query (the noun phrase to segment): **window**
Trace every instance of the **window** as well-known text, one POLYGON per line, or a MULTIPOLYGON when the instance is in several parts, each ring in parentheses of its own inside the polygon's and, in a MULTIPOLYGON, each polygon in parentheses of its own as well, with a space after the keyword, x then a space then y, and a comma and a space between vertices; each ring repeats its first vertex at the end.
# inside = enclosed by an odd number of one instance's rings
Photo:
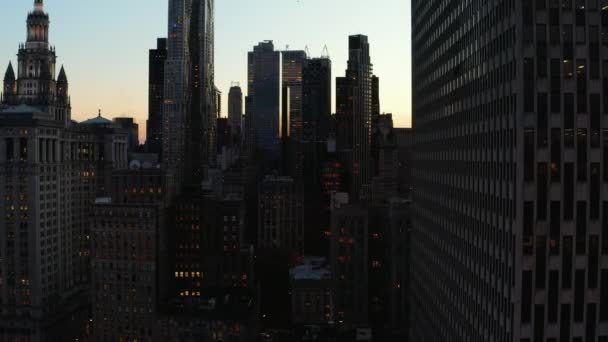
POLYGON ((590 114, 590 144, 591 148, 600 148, 600 128, 601 124, 600 115, 600 94, 590 94, 590 106, 589 110, 590 114))
POLYGON ((548 128, 547 97, 547 93, 539 93, 537 97, 537 120, 538 142, 538 147, 546 147, 548 143, 548 128))
POLYGON ((582 322, 584 318, 584 311, 585 301, 584 297, 585 289, 585 270, 576 270, 575 275, 574 303, 574 322, 582 322))
POLYGON ((572 93, 565 93, 564 96, 564 147, 573 147, 574 145, 574 97, 572 93))
POLYGON ((556 323, 558 316, 559 294, 559 275, 557 270, 551 270, 549 273, 548 304, 547 302, 548 320, 551 323, 556 323))
POLYGON ((598 265, 599 261, 599 238, 596 234, 589 237, 589 244, 588 267, 588 288, 592 289, 596 289, 598 286, 598 273, 599 269, 598 265))
POLYGON ((550 66, 550 85, 551 99, 550 97, 551 105, 550 103, 552 113, 559 113, 561 109, 561 59, 551 59, 550 66))
POLYGON ((599 316, 600 320, 605 322, 608 321, 608 269, 606 269, 601 271, 600 290, 600 312, 599 316))
POLYGON ((544 329, 545 325, 544 312, 544 305, 540 304, 536 304, 538 305, 535 305, 535 313, 534 336, 534 341, 536 342, 540 342, 544 341, 544 329))
POLYGON ((591 163, 591 172, 589 192, 590 192, 590 213, 589 215, 591 220, 598 220, 600 212, 600 193, 601 189, 600 176, 600 163, 591 163))
POLYGON ((551 133, 551 165, 550 163, 551 181, 553 183, 559 183, 561 180, 561 132, 560 128, 552 128, 551 133))
POLYGON ((19 149, 20 157, 20 161, 23 162, 27 162, 28 158, 28 145, 27 147, 28 142, 26 138, 20 138, 19 141, 20 145, 19 149))
POLYGON ((576 59, 577 65, 577 79, 576 77, 577 85, 577 113, 583 113, 587 112, 587 72, 586 68, 587 68, 585 59, 576 59))
POLYGON ((536 24, 537 52, 537 76, 540 78, 547 78, 547 46, 546 29, 546 25, 542 24, 536 24))
POLYGON ((560 245, 560 228, 561 220, 560 201, 551 201, 550 208, 550 226, 549 228, 550 232, 549 245, 550 255, 559 255, 560 245))
POLYGON ((524 255, 532 255, 533 251, 534 224, 534 203, 531 201, 525 201, 524 204, 524 208, 523 217, 524 221, 523 226, 523 251, 524 255))
POLYGON ((571 289, 572 285, 572 281, 573 251, 573 241, 571 236, 564 236, 564 245, 562 261, 562 289, 571 289))
POLYGON ((524 271, 522 274, 522 288, 521 323, 530 323, 531 319, 532 301, 533 296, 532 289, 532 271, 524 271))
POLYGON ((577 201, 576 224, 576 255, 584 255, 586 252, 586 245, 587 223, 587 205, 586 201, 577 201))
POLYGON ((571 309, 570 304, 562 304, 561 306, 560 333, 560 341, 570 341, 570 334, 571 326, 570 328, 571 320, 571 309))
POLYGON ((589 28, 589 74, 590 79, 595 80, 599 79, 600 72, 599 67, 599 29, 597 25, 590 25, 589 28))
POLYGON ((534 129, 529 128, 524 130, 524 181, 529 182, 533 182, 534 180, 535 150, 534 129))
POLYGON ((536 289, 545 289, 546 277, 546 237, 543 235, 537 236, 536 243, 536 263, 535 267, 536 273, 536 289))
POLYGON ((538 220, 546 220, 547 216, 547 206, 548 190, 547 163, 539 163, 538 166, 537 196, 537 216, 538 220))
POLYGON ((563 183, 564 191, 564 220, 569 221, 573 219, 574 193, 574 167, 572 163, 565 163, 564 168, 564 185, 563 183))
POLYGON ((14 142, 12 138, 6 138, 5 142, 6 150, 6 160, 10 162, 14 160, 14 142))
POLYGON ((577 129, 577 178, 579 182, 585 182, 587 179, 587 129, 577 129))
POLYGON ((523 64, 524 62, 524 112, 534 112, 535 83, 534 82, 534 60, 529 58, 525 58, 523 64))

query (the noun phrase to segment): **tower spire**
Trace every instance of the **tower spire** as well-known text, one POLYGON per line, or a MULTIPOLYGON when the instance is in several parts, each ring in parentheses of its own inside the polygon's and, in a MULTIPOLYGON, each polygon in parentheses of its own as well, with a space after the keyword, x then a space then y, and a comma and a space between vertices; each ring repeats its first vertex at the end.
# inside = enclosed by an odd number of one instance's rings
POLYGON ((9 60, 9 64, 6 71, 4 81, 14 81, 16 80, 14 70, 12 66, 12 64, 9 60))
POLYGON ((35 0, 34 3, 34 9, 38 11, 42 11, 44 6, 43 0, 35 0))

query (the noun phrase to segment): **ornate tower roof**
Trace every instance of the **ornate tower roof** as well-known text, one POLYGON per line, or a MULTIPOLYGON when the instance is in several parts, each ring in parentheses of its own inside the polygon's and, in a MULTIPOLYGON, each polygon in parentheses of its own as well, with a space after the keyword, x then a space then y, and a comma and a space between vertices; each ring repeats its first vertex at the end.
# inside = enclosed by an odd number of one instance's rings
POLYGON ((6 71, 4 79, 5 82, 10 81, 14 81, 16 80, 14 70, 12 66, 12 64, 9 60, 9 64, 6 71))
POLYGON ((44 5, 43 0, 35 0, 34 3, 34 10, 37 11, 43 11, 43 9, 44 5))
POLYGON ((68 83, 66 73, 62 64, 57 80, 58 83, 68 83))

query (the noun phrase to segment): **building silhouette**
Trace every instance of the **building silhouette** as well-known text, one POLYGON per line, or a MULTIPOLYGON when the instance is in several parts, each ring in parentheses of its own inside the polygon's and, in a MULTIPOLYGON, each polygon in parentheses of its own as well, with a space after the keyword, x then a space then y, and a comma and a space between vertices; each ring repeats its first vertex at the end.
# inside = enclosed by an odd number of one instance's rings
POLYGON ((416 0, 412 2, 413 88, 415 143, 413 150, 412 317, 412 340, 581 341, 607 340, 608 332, 608 270, 605 262, 608 208, 605 193, 607 159, 606 148, 608 128, 602 117, 606 111, 606 40, 602 38, 606 31, 606 8, 593 1, 531 1, 508 2, 495 0, 446 4, 441 1, 416 0))
POLYGON ((214 80, 214 0, 173 0, 169 2, 168 39, 168 53, 165 68, 165 104, 163 108, 163 149, 164 160, 169 172, 175 173, 177 184, 199 184, 206 176, 207 169, 215 163, 216 117, 216 96, 214 80))
POLYGON ((127 148, 128 152, 137 152, 139 148, 139 126, 132 117, 118 117, 113 119, 114 124, 119 127, 123 129, 127 132, 127 148))
POLYGON ((280 51, 275 51, 273 41, 264 41, 254 47, 253 51, 248 53, 248 82, 247 111, 247 115, 251 115, 251 128, 254 132, 256 148, 263 154, 263 158, 274 160, 279 159, 280 149, 280 136, 279 121, 282 116, 282 55, 280 51))
POLYGON ((349 59, 345 77, 337 77, 336 82, 336 119, 338 127, 336 133, 337 147, 345 156, 345 164, 350 165, 350 187, 349 191, 353 200, 359 200, 365 192, 364 188, 368 187, 371 178, 370 167, 370 159, 372 107, 372 65, 370 59, 370 50, 367 36, 361 35, 349 36, 349 59))
POLYGON ((162 160, 162 146, 163 142, 162 135, 162 114, 164 98, 165 72, 165 65, 167 57, 167 38, 157 38, 157 48, 149 50, 149 70, 148 93, 148 117, 146 135, 146 152, 159 154, 160 159, 162 160))
POLYGON ((243 106, 243 94, 241 88, 238 84, 234 84, 230 89, 228 97, 228 120, 231 127, 233 136, 238 138, 240 141, 242 133, 242 122, 244 113, 243 106))

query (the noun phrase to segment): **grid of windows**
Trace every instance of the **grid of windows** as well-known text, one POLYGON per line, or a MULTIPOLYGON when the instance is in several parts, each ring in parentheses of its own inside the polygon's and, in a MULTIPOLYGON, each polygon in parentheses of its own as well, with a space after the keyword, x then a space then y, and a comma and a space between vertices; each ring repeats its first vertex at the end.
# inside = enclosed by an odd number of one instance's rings
POLYGON ((608 219, 606 189, 608 185, 608 127, 606 123, 608 86, 608 0, 467 0, 459 1, 413 0, 413 122, 416 133, 414 168, 414 224, 412 238, 412 335, 415 340, 529 341, 590 339, 608 328, 597 289, 602 287, 602 272, 607 272, 608 219))

